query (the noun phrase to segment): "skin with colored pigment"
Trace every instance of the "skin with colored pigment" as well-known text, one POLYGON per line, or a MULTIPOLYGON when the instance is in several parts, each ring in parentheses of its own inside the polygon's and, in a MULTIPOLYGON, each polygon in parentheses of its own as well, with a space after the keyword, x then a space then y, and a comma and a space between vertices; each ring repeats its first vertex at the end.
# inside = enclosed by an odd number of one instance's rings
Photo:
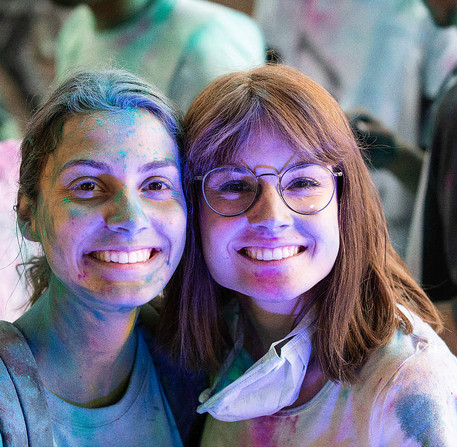
POLYGON ((52 271, 49 290, 16 322, 28 341, 35 357, 45 386, 55 394, 71 403, 88 407, 105 406, 117 401, 124 392, 133 363, 136 344, 134 328, 139 306, 158 295, 170 278, 181 258, 185 237, 186 208, 181 188, 178 153, 175 143, 161 123, 147 111, 132 109, 112 113, 100 112, 72 117, 64 124, 62 142, 48 160, 41 177, 39 198, 36 204, 32 204, 31 233, 41 243, 52 271))
MULTIPOLYGON (((289 315, 296 309, 301 295, 305 294, 304 303, 312 298, 312 288, 320 281, 327 276, 333 267, 339 248, 338 210, 336 195, 325 209, 314 215, 301 215, 288 208, 284 203, 276 190, 276 176, 265 176, 260 179, 262 190, 260 196, 253 206, 244 214, 233 217, 219 216, 206 206, 201 206, 200 223, 204 255, 213 278, 224 287, 234 290, 257 307, 271 313, 289 315), (282 247, 289 247, 282 259, 269 261, 253 259, 249 255, 254 249, 271 250, 282 247)), ((248 167, 257 174, 268 172, 278 173, 291 166, 303 161, 286 142, 275 136, 264 132, 255 139, 252 147, 247 147, 240 152, 240 159, 237 164, 248 167)))

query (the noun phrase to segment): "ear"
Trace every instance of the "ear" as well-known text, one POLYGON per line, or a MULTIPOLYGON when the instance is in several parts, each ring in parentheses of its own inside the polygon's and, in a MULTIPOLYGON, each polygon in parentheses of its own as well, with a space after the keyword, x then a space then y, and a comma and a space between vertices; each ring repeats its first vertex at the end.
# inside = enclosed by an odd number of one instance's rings
POLYGON ((22 234, 25 238, 31 241, 36 242, 40 242, 39 234, 36 230, 36 224, 35 213, 36 207, 34 202, 27 196, 24 193, 20 192, 18 193, 17 208, 17 218, 19 227, 22 234))

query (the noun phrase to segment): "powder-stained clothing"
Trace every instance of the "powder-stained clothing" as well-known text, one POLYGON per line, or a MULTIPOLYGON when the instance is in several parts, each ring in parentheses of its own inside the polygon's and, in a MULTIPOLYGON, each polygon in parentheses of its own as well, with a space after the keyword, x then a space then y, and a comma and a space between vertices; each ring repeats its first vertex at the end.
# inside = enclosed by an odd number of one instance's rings
POLYGON ((101 31, 96 29, 94 17, 89 8, 83 5, 76 8, 62 28, 59 38, 57 53, 57 74, 60 79, 68 74, 72 69, 84 67, 100 68, 109 65, 126 69, 142 77, 158 87, 185 111, 198 93, 217 76, 233 71, 252 68, 263 64, 265 59, 265 47, 262 34, 257 24, 245 14, 213 3, 201 0, 156 0, 148 3, 147 9, 137 14, 128 21, 113 28, 101 31))
POLYGON ((181 447, 182 443, 172 414, 157 376, 152 359, 143 337, 139 334, 135 360, 128 387, 125 394, 120 401, 113 405, 103 408, 91 409, 75 406, 68 403, 46 390, 46 395, 53 429, 54 447, 97 447, 108 444, 110 447, 145 446, 181 447))
POLYGON ((200 438, 203 419, 196 414, 197 397, 206 385, 206 377, 199 373, 189 373, 180 368, 155 345, 154 336, 159 316, 152 306, 146 305, 141 308, 138 323, 139 342, 132 373, 126 393, 118 403, 111 406, 97 409, 79 408, 64 402, 44 389, 35 360, 24 337, 14 325, 5 321, 0 321, 0 446, 9 447, 25 446, 36 447, 51 447, 54 441, 57 446, 131 446, 151 445, 178 446, 192 446, 197 445, 200 438))
POLYGON ((407 335, 401 330, 397 330, 391 341, 384 347, 377 349, 361 369, 358 382, 353 385, 328 382, 312 400, 299 407, 280 411, 272 415, 236 422, 221 422, 209 416, 205 425, 202 446, 271 447, 275 446, 288 447, 360 446, 366 447, 431 446, 450 447, 456 445, 457 433, 457 358, 452 355, 444 343, 430 327, 417 317, 407 313, 414 326, 413 334, 407 335))

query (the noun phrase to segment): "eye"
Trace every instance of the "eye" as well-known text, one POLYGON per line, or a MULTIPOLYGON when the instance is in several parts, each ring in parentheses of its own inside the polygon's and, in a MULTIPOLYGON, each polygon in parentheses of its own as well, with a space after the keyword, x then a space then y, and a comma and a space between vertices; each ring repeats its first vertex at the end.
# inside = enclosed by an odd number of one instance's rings
POLYGON ((147 186, 147 190, 152 191, 159 191, 167 188, 167 187, 163 182, 156 181, 149 183, 147 186))
POLYGON ((173 183, 169 179, 162 177, 153 177, 146 180, 142 185, 141 189, 148 198, 155 200, 164 200, 170 198, 175 190, 173 183))
POLYGON ((320 183, 316 180, 312 178, 297 178, 295 179, 294 179, 288 184, 286 189, 297 189, 308 188, 312 188, 320 186, 320 183))
POLYGON ((218 191, 223 192, 231 193, 235 193, 252 192, 252 186, 248 183, 244 181, 240 180, 238 181, 234 181, 226 182, 222 184, 218 187, 218 191))
POLYGON ((96 186, 94 182, 85 182, 79 185, 79 189, 83 190, 84 191, 91 191, 95 190, 96 186))
POLYGON ((95 179, 81 179, 73 183, 70 187, 71 192, 75 197, 83 199, 91 199, 101 195, 104 191, 102 183, 95 179))

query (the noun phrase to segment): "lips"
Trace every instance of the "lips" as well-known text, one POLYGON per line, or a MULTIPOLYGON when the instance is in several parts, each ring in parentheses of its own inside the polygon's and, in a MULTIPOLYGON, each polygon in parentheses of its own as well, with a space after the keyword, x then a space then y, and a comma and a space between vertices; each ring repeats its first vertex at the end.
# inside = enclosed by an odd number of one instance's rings
POLYGON ((100 261, 108 263, 131 264, 140 263, 148 261, 158 250, 151 248, 146 249, 142 249, 128 252, 115 250, 110 250, 94 251, 89 254, 92 257, 100 261))
POLYGON ((295 256, 304 250, 304 246, 285 246, 273 248, 257 247, 244 247, 241 251, 242 254, 252 259, 263 261, 277 261, 295 256))

